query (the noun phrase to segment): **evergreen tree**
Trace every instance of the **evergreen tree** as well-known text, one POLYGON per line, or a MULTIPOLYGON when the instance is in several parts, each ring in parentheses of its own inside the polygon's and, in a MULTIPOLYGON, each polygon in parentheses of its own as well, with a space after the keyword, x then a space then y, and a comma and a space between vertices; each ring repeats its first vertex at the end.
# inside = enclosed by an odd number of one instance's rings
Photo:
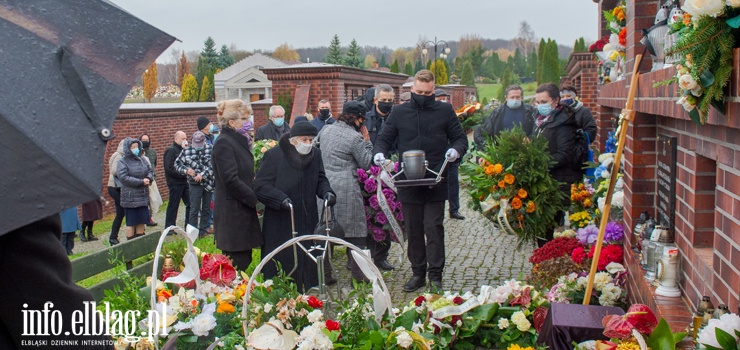
POLYGON ((465 59, 459 56, 454 59, 454 67, 453 71, 455 75, 459 77, 462 75, 462 71, 465 59))
POLYGON ((525 75, 523 76, 529 77, 532 79, 536 81, 537 74, 538 58, 537 53, 534 49, 533 51, 529 53, 527 61, 527 70, 525 75))
POLYGON ((468 60, 465 60, 465 62, 463 66, 460 84, 468 86, 475 86, 475 80, 474 71, 472 63, 468 60))
POLYGON ((394 60, 390 67, 390 71, 394 73, 399 73, 399 64, 397 59, 395 60, 394 60))
POLYGON ((182 87, 184 77, 189 73, 188 70, 188 61, 186 56, 185 55, 184 51, 182 51, 181 56, 178 62, 177 67, 177 81, 176 81, 178 86, 182 87))
POLYGON ((542 68, 543 70, 541 76, 542 80, 541 83, 549 83, 559 84, 561 74, 561 70, 560 61, 558 55, 558 51, 557 44, 554 40, 550 40, 546 45, 544 52, 544 56, 542 60, 542 68))
POLYGON ((388 64, 384 54, 381 54, 381 57, 379 61, 379 67, 384 68, 389 68, 390 66, 388 64))
POLYGON ((204 49, 201 51, 198 64, 196 70, 196 79, 200 87, 202 84, 203 78, 207 75, 209 71, 214 70, 216 67, 218 58, 218 54, 215 49, 215 43, 213 39, 209 36, 204 43, 204 49))
POLYGON ((204 76, 198 101, 203 102, 213 101, 212 100, 210 91, 212 90, 213 86, 210 81, 208 77, 209 76, 204 76))
POLYGON ((193 75, 189 74, 185 74, 183 78, 183 83, 181 87, 181 102, 194 102, 198 101, 199 96, 198 85, 196 79, 193 75))
POLYGON ((234 58, 233 58, 229 49, 226 45, 222 45, 222 46, 218 55, 217 62, 217 67, 221 69, 224 69, 234 64, 234 58))
POLYGON ((518 48, 517 48, 514 55, 508 58, 512 63, 512 73, 522 76, 526 73, 527 65, 526 60, 524 56, 518 48))
POLYGON ((435 81, 436 85, 445 85, 448 83, 449 77, 447 73, 446 67, 443 59, 437 59, 436 61, 431 63, 430 67, 430 71, 432 71, 435 77, 435 81))
POLYGON ((484 51, 481 44, 479 43, 475 45, 466 52, 464 56, 471 64, 473 68, 474 76, 482 76, 484 71, 483 66, 484 57, 483 56, 484 51))
POLYGON ((360 48, 355 39, 353 39, 350 44, 347 54, 345 58, 345 65, 350 67, 363 68, 364 64, 364 60, 361 55, 360 48))
POLYGON ((540 41, 539 43, 536 55, 537 55, 538 61, 537 60, 536 79, 537 85, 541 85, 542 81, 543 62, 546 43, 543 37, 540 41))
POLYGON ((404 67, 404 74, 406 74, 410 76, 414 75, 413 67, 410 61, 408 63, 407 61, 404 67))
POLYGON ((581 37, 575 40, 573 51, 574 53, 583 52, 587 52, 587 49, 585 45, 585 41, 583 37, 581 37))
POLYGON ((509 86, 513 84, 519 84, 520 80, 518 76, 514 73, 508 69, 506 69, 501 80, 501 84, 499 92, 497 96, 497 99, 502 102, 506 99, 505 93, 505 89, 509 86))
POLYGON ((156 61, 150 65, 144 73, 142 78, 143 88, 144 97, 147 102, 151 102, 151 100, 155 95, 158 87, 157 74, 157 66, 156 61))
POLYGON ((418 57, 415 63, 414 69, 414 73, 412 75, 419 71, 424 69, 424 65, 421 59, 421 57, 418 57))
POLYGON ((327 55, 325 59, 325 63, 334 64, 343 64, 344 60, 340 42, 338 35, 335 34, 329 46, 327 55))

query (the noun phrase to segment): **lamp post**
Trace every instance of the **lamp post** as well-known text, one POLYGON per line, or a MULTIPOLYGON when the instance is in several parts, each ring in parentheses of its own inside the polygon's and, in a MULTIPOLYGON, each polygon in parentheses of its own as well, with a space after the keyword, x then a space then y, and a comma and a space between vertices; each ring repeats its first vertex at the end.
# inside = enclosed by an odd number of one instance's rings
POLYGON ((439 55, 439 58, 446 59, 451 50, 450 49, 447 42, 443 40, 437 40, 437 37, 435 36, 434 40, 425 42, 422 45, 425 47, 422 49, 422 53, 426 58, 429 51, 428 52, 427 46, 433 45, 434 49, 434 58, 436 61, 437 57, 438 48, 445 47, 439 55))

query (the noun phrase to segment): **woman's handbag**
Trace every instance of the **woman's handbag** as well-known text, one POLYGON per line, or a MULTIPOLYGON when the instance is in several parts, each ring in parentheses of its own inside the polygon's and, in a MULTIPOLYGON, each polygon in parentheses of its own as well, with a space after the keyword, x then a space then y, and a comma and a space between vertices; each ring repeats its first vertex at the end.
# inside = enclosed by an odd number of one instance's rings
POLYGON ((314 231, 314 234, 319 235, 323 235, 327 234, 327 226, 329 229, 329 236, 337 238, 344 238, 345 234, 344 230, 336 219, 335 210, 325 204, 322 209, 321 218, 314 231), (329 217, 329 212, 331 212, 331 220, 329 217))

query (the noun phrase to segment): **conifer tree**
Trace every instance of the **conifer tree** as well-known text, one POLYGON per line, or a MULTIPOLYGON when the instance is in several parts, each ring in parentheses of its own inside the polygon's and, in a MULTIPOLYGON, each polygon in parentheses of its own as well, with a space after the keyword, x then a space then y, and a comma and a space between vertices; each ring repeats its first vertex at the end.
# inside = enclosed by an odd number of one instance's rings
POLYGON ((218 54, 215 49, 215 43, 213 39, 209 36, 204 43, 204 49, 201 51, 198 64, 196 70, 196 79, 199 85, 202 85, 203 78, 207 75, 209 71, 214 70, 216 67, 218 58, 218 54))
POLYGON ((391 65, 390 67, 390 71, 394 73, 399 73, 399 64, 397 59, 395 59, 391 65))
POLYGON ((474 71, 472 64, 469 60, 465 60, 463 66, 460 84, 468 86, 475 86, 475 82, 474 71))
POLYGON ((435 77, 435 81, 436 85, 447 85, 449 78, 446 67, 442 59, 437 59, 436 61, 431 63, 430 67, 430 71, 432 71, 435 77))
POLYGON ((410 76, 414 75, 413 66, 410 61, 408 63, 407 61, 404 67, 404 74, 406 74, 410 76))
POLYGON ((335 34, 329 46, 327 55, 325 59, 325 63, 334 64, 343 64, 344 60, 340 42, 338 35, 335 34))
POLYGON ((158 87, 157 74, 157 66, 156 61, 150 65, 144 73, 142 78, 143 88, 144 97, 147 102, 151 102, 151 100, 155 95, 158 87))
POLYGON ((379 67, 385 68, 389 68, 390 66, 388 64, 384 54, 381 54, 381 57, 379 61, 379 67))
POLYGON ((222 45, 222 46, 218 55, 217 62, 217 67, 223 70, 224 69, 234 64, 234 58, 233 58, 229 49, 226 45, 222 45))
POLYGON ((185 74, 183 78, 183 83, 181 87, 181 102, 194 102, 198 101, 199 97, 198 85, 196 79, 193 75, 189 74, 185 74))
POLYGON ((177 81, 176 81, 178 86, 182 87, 184 77, 189 73, 188 68, 188 61, 186 56, 185 55, 184 51, 182 51, 181 56, 178 62, 177 67, 177 81))
POLYGON ((414 68, 414 72, 412 75, 419 71, 424 69, 424 65, 421 59, 421 57, 418 57, 415 63, 414 68))
POLYGON ((537 85, 541 85, 542 81, 543 62, 546 43, 543 37, 541 39, 538 46, 537 53, 536 52, 538 61, 537 59, 536 79, 537 85))
POLYGON ((211 96, 211 91, 213 87, 213 86, 210 81, 208 76, 203 77, 203 82, 201 88, 201 89, 198 100, 201 102, 205 102, 212 101, 211 96))
POLYGON ((549 83, 559 84, 561 74, 561 70, 560 61, 558 55, 558 49, 556 41, 550 40, 546 45, 544 52, 543 64, 542 79, 541 83, 549 83))
POLYGON ((527 71, 525 76, 534 79, 536 79, 537 76, 538 58, 537 52, 534 49, 533 51, 529 53, 527 63, 527 71))
POLYGON ((498 100, 503 102, 506 98, 505 94, 505 90, 508 86, 521 83, 519 77, 508 69, 506 69, 501 80, 501 85, 498 96, 497 95, 498 100))
POLYGON ((361 50, 355 39, 353 39, 350 44, 347 54, 345 58, 345 65, 350 67, 363 68, 364 61, 361 55, 361 50))

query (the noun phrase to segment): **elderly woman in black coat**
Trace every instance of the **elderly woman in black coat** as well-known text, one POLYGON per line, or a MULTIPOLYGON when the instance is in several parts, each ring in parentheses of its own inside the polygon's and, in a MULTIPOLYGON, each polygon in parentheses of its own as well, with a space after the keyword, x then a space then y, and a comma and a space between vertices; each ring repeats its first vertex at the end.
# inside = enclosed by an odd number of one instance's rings
POLYGON ((117 177, 121 184, 121 207, 125 208, 126 226, 126 233, 127 239, 133 239, 144 235, 145 224, 149 222, 149 186, 154 177, 151 166, 148 161, 142 158, 142 143, 138 139, 128 138, 124 140, 123 147, 124 155, 119 162, 117 168, 117 177))
MULTIPOLYGON (((266 152, 255 181, 255 191, 259 200, 266 205, 263 220, 264 256, 292 238, 291 227, 290 207, 292 204, 295 220, 295 229, 299 235, 312 234, 318 222, 317 197, 327 200, 332 207, 336 202, 336 196, 326 177, 320 149, 312 147, 313 138, 318 134, 316 128, 307 122, 302 121, 294 124, 289 133, 282 136, 279 141, 278 146, 266 152)), ((303 253, 299 253, 296 272, 292 276, 300 290, 307 290, 318 284, 316 264, 303 253)), ((275 260, 280 263, 286 273, 292 270, 295 265, 292 249, 285 249, 275 256, 275 260)), ((266 265, 264 270, 265 278, 271 278, 277 275, 278 270, 276 264, 271 263, 266 265)))
POLYGON ((249 148, 249 139, 238 132, 249 119, 252 112, 251 107, 240 100, 236 99, 219 102, 217 106, 218 121, 221 126, 221 132, 218 140, 214 144, 211 158, 215 176, 214 226, 216 246, 233 261, 234 267, 238 270, 246 270, 252 260, 252 249, 261 246, 263 242, 256 209, 257 197, 253 189, 254 167, 254 160, 249 148))

